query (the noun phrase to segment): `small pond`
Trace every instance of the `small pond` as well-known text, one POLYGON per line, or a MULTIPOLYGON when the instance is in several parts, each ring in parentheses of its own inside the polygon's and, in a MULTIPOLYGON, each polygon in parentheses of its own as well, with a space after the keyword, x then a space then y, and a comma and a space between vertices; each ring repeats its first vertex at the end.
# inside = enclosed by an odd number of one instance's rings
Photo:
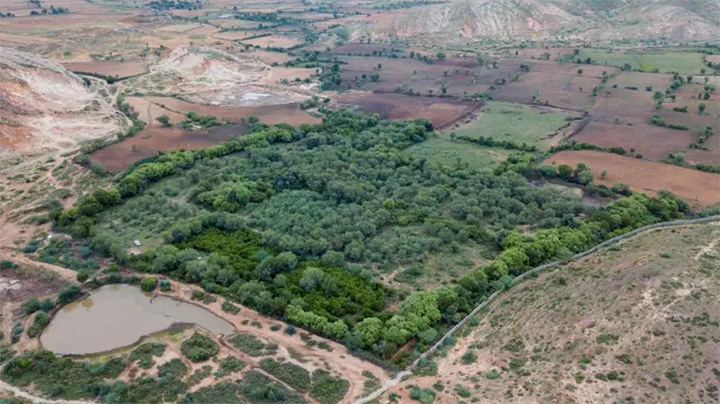
POLYGON ((167 329, 174 324, 187 323, 196 324, 215 334, 231 335, 234 331, 232 324, 201 307, 162 296, 157 297, 144 293, 137 286, 123 285, 107 285, 96 290, 88 297, 63 307, 55 316, 41 336, 40 340, 44 348, 58 354, 72 354, 77 355, 97 353, 132 345, 144 336, 167 329))

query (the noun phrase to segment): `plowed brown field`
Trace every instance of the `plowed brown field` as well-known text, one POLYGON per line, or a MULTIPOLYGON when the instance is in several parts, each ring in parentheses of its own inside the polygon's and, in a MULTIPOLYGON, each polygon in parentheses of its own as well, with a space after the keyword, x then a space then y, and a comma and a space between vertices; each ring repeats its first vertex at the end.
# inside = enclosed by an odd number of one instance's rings
POLYGON ((609 186, 615 183, 622 182, 630 186, 633 191, 653 194, 660 190, 669 190, 695 206, 707 206, 720 204, 720 175, 666 164, 653 162, 609 153, 585 150, 577 151, 564 151, 551 156, 545 162, 558 165, 565 164, 574 167, 580 162, 584 162, 595 172, 595 183, 609 186), (607 172, 606 178, 600 178, 603 169, 607 172))

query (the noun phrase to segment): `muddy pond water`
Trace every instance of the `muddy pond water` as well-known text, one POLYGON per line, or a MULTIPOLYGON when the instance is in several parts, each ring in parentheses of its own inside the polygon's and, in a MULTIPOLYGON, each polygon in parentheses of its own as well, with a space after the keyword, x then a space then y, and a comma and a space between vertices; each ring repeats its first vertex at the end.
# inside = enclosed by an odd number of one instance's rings
POLYGON ((58 354, 72 354, 77 355, 97 353, 132 345, 142 337, 169 328, 172 324, 187 323, 196 324, 215 334, 229 335, 235 331, 233 325, 201 307, 162 296, 156 297, 142 292, 138 287, 127 285, 107 285, 96 290, 87 298, 67 305, 58 312, 41 336, 40 340, 44 348, 58 354))

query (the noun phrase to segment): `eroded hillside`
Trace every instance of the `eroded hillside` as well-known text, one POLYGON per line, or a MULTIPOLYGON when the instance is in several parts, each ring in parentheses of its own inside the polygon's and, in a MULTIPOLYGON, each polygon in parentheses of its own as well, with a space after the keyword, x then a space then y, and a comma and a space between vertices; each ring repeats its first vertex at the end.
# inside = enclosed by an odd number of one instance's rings
POLYGON ((41 149, 68 150, 83 141, 111 136, 121 131, 125 123, 125 119, 115 111, 108 93, 90 84, 61 66, 35 55, 6 48, 0 48, 0 152, 4 149, 15 149, 25 151, 41 149))

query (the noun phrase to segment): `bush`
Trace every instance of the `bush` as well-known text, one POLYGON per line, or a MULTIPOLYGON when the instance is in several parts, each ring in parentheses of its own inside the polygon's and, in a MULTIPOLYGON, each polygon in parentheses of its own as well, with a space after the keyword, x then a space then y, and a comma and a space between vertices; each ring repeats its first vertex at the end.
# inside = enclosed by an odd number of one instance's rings
POLYGON ((342 400, 348 392, 350 384, 347 380, 332 377, 329 372, 320 369, 313 371, 312 378, 312 388, 309 395, 323 404, 335 404, 342 400))
POLYGON ((83 292, 77 285, 72 285, 68 287, 61 290, 57 298, 59 306, 63 306, 73 301, 82 296, 83 292))
POLYGON ((164 378, 172 380, 180 380, 185 377, 189 370, 180 358, 175 358, 159 366, 158 367, 158 377, 164 378))
POLYGON ((2 260, 4 261, 0 261, 0 270, 11 269, 17 268, 17 266, 16 264, 12 262, 7 260, 2 260))
POLYGON ((231 344, 241 351, 249 355, 254 356, 261 356, 265 353, 266 345, 261 341, 254 336, 249 334, 240 333, 233 337, 230 341, 231 344))
POLYGON ((228 356, 220 361, 219 368, 215 375, 217 377, 222 377, 225 375, 238 372, 242 370, 246 366, 245 362, 238 359, 233 356, 228 356))
POLYGON ((36 314, 33 323, 28 329, 27 332, 28 337, 33 338, 39 336, 44 328, 49 324, 51 320, 51 316, 45 312, 41 311, 36 314))
POLYGON ((171 289, 171 284, 169 280, 165 279, 161 279, 160 281, 159 279, 159 286, 161 291, 166 292, 170 291, 171 289))
POLYGON ((90 275, 88 271, 84 270, 79 272, 78 272, 76 277, 78 282, 83 283, 87 281, 90 275))
POLYGON ((232 314, 237 314, 241 311, 240 307, 237 306, 227 301, 224 301, 221 306, 221 309, 232 314))
POLYGON ((198 333, 195 333, 188 339, 183 342, 181 346, 181 353, 193 362, 200 362, 205 361, 216 355, 219 351, 219 346, 215 341, 208 337, 198 333))
POLYGON ((22 307, 23 311, 26 316, 31 314, 41 309, 41 305, 39 300, 38 299, 33 297, 24 303, 22 307))
POLYGON ((155 363, 152 357, 159 357, 163 355, 166 348, 166 344, 155 342, 145 343, 139 346, 132 351, 129 357, 129 361, 132 362, 138 361, 141 368, 146 369, 150 369, 155 363))
POLYGON ((409 395, 411 399, 418 401, 424 404, 430 404, 434 402, 435 398, 435 393, 432 389, 426 388, 421 389, 417 387, 413 387, 410 391, 409 395))
POLYGON ((261 360, 260 366, 263 370, 276 377, 280 380, 286 383, 293 388, 302 391, 307 391, 310 389, 311 385, 310 373, 305 369, 299 366, 289 362, 281 363, 269 358, 261 360))
POLYGON ((140 286, 142 291, 146 292, 150 292, 154 291, 156 287, 158 282, 157 278, 151 277, 146 277, 142 279, 140 286))
POLYGON ((468 398, 471 396, 471 392, 464 386, 460 384, 457 384, 455 388, 455 392, 462 398, 468 398))
POLYGON ((293 335, 296 333, 296 327, 290 324, 291 325, 287 325, 287 326, 285 329, 285 333, 292 336, 293 335))
POLYGON ((464 353, 461 358, 462 364, 464 365, 468 365, 476 362, 477 360, 477 354, 471 349, 470 349, 464 353))

